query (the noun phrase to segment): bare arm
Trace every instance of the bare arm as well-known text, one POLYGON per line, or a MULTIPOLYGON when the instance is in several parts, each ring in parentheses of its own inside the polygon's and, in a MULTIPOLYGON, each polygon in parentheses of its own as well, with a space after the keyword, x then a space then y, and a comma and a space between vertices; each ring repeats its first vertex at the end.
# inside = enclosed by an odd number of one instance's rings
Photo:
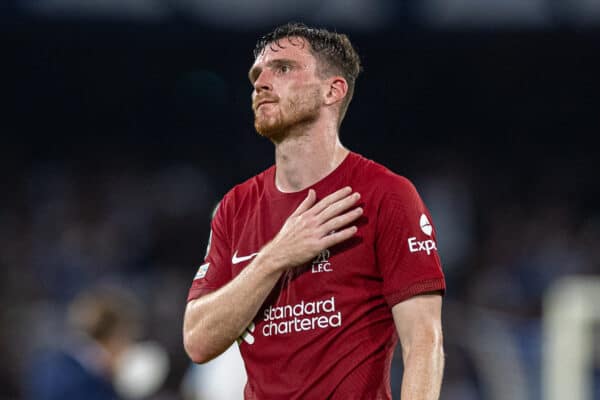
POLYGON ((208 361, 225 351, 243 332, 251 322, 284 271, 307 262, 314 258, 319 252, 349 238, 358 230, 353 226, 337 231, 357 219, 362 213, 362 208, 353 208, 360 196, 347 187, 328 196, 315 204, 316 196, 314 191, 310 190, 308 196, 291 215, 275 238, 262 248, 254 260, 237 276, 227 284, 215 291, 189 302, 185 311, 183 332, 185 350, 193 361, 200 363, 208 361))
POLYGON ((444 364, 443 341, 441 322, 441 315, 442 297, 438 294, 424 294, 406 300, 395 305, 392 310, 397 331, 401 342, 404 365, 404 371, 401 392, 401 400, 439 400, 444 364))

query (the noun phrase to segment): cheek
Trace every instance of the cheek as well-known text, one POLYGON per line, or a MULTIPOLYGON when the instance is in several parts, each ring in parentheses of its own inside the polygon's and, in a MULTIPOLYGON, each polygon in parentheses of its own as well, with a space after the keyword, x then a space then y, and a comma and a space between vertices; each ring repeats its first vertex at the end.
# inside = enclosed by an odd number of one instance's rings
POLYGON ((304 83, 290 82, 278 86, 277 90, 280 101, 279 104, 279 112, 284 115, 297 112, 306 109, 312 109, 318 106, 320 99, 319 97, 321 88, 317 85, 304 83))
POLYGON ((296 92, 295 91, 295 95, 291 96, 289 100, 289 106, 291 110, 296 111, 296 110, 313 109, 319 106, 320 96, 319 90, 313 86, 310 87, 304 87, 296 92))

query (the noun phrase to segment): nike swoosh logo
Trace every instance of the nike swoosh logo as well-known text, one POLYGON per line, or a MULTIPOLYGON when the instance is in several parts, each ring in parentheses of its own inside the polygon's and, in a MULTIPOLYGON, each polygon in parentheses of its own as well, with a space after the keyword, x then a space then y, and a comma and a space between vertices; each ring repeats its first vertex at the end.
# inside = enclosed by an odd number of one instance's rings
POLYGON ((251 259, 257 255, 259 253, 254 253, 246 256, 238 257, 237 254, 237 250, 232 257, 232 262, 233 264, 237 264, 251 259))

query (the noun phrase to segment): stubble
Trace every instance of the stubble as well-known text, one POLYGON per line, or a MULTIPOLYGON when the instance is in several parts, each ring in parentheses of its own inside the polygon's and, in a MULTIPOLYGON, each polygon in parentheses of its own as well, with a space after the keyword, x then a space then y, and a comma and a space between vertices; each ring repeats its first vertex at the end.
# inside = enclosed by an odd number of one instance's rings
POLYGON ((274 141, 279 141, 288 136, 291 132, 296 131, 303 126, 311 123, 317 120, 320 114, 321 107, 320 98, 320 91, 319 87, 315 85, 315 87, 307 89, 306 94, 299 93, 288 99, 278 101, 276 105, 278 111, 271 115, 261 115, 260 110, 255 111, 254 127, 259 134, 274 141))

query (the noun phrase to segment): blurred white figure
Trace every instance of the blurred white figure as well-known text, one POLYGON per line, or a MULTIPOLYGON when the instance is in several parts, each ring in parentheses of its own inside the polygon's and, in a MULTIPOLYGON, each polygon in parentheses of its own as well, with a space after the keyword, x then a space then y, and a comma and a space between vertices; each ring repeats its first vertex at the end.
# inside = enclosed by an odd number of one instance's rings
POLYGON ((113 381, 116 392, 124 399, 136 400, 148 398, 158 392, 164 384, 170 369, 168 352, 158 343, 153 341, 145 341, 136 343, 131 345, 121 354, 117 363, 113 381))
POLYGON ((238 400, 243 399, 243 393, 247 378, 244 364, 240 354, 238 345, 235 343, 226 350, 226 351, 216 358, 205 364, 192 364, 189 369, 184 378, 182 389, 184 399, 189 400, 209 400, 213 399, 224 400, 238 400))

